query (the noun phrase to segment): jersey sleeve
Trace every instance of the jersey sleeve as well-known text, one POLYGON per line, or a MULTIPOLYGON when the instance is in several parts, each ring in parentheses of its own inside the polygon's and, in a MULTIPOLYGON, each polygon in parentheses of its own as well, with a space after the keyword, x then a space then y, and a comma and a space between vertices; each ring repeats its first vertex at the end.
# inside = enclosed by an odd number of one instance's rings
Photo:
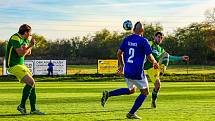
POLYGON ((19 37, 15 36, 12 36, 10 40, 9 41, 13 48, 21 48, 20 40, 19 37))
POLYGON ((175 62, 173 61, 181 61, 182 60, 182 56, 171 56, 170 54, 169 61, 175 62))

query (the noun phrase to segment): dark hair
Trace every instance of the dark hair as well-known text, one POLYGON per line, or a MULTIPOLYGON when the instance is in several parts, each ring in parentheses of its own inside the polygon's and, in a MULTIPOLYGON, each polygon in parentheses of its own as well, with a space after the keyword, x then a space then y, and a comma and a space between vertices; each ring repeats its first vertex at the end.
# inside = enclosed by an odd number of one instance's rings
POLYGON ((31 27, 29 25, 25 24, 24 24, 20 26, 18 33, 22 35, 26 34, 25 33, 25 32, 29 32, 31 29, 31 27))
POLYGON ((135 23, 133 30, 135 32, 140 32, 141 30, 142 28, 143 30, 143 26, 140 21, 139 21, 135 23))
POLYGON ((155 36, 162 35, 160 36, 164 36, 165 35, 161 32, 156 32, 155 36))

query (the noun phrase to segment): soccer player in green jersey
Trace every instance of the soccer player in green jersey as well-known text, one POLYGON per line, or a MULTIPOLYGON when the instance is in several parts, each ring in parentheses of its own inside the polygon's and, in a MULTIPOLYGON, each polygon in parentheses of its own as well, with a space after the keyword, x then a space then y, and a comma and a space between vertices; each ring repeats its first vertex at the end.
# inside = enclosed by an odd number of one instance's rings
POLYGON ((30 55, 31 54, 31 50, 35 44, 35 39, 32 38, 29 42, 28 38, 31 36, 31 28, 28 24, 24 24, 20 26, 18 33, 16 33, 10 37, 7 47, 6 56, 6 63, 7 71, 11 74, 17 77, 17 78, 21 83, 25 83, 26 84, 23 90, 21 102, 17 109, 21 114, 25 115, 27 114, 25 104, 27 99, 29 98, 30 102, 31 110, 30 114, 44 115, 44 113, 37 110, 35 104, 37 103, 36 102, 35 82, 30 71, 24 64, 24 59, 26 55, 30 55))
POLYGON ((189 57, 187 56, 172 56, 167 53, 160 45, 162 43, 164 36, 162 32, 158 32, 155 34, 154 41, 150 41, 150 43, 152 50, 152 54, 156 60, 158 63, 159 61, 159 67, 158 69, 154 69, 152 63, 148 60, 146 61, 144 65, 144 69, 152 82, 154 83, 154 87, 152 93, 152 102, 151 104, 152 108, 156 108, 156 103, 158 91, 160 90, 161 81, 160 80, 160 74, 163 74, 166 69, 167 66, 169 61, 188 61, 189 59, 189 57))

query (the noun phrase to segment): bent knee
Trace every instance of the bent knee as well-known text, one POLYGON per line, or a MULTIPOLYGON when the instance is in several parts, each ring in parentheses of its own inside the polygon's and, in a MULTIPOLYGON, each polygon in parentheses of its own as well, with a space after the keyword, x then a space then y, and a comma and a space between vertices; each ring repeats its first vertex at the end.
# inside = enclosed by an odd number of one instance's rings
POLYGON ((35 87, 35 81, 33 80, 29 80, 26 84, 31 85, 29 86, 35 87))
POLYGON ((156 90, 158 90, 162 87, 161 86, 160 80, 158 80, 155 82, 155 86, 156 90))
POLYGON ((134 94, 136 92, 136 88, 132 88, 130 91, 130 94, 134 94))
POLYGON ((23 78, 23 82, 24 82, 29 85, 33 87, 35 86, 35 82, 33 78, 31 76, 27 75, 23 78))
POLYGON ((149 89, 147 88, 148 89, 143 89, 141 90, 141 94, 145 95, 145 96, 149 95, 149 89))

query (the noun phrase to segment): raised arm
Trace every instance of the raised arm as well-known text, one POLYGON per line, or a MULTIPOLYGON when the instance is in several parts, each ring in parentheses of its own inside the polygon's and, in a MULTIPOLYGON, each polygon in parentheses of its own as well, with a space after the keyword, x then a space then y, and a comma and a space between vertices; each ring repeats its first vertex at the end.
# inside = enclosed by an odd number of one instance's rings
POLYGON ((18 55, 21 56, 30 55, 31 54, 31 50, 35 44, 35 39, 32 38, 29 46, 25 47, 22 46, 21 48, 17 48, 15 49, 18 55))

